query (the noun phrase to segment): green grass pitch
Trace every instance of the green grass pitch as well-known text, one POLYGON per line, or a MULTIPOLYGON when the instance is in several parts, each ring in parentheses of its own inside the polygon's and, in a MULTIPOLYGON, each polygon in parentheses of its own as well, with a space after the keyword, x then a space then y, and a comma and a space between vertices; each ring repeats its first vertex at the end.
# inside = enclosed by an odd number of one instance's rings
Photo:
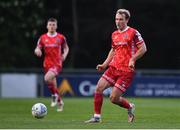
POLYGON ((10 98, 3 99, 3 97, 0 101, 0 129, 32 129, 36 128, 47 129, 159 129, 159 128, 163 129, 167 128, 169 129, 173 128, 175 129, 180 128, 180 99, 176 98, 143 98, 129 98, 129 101, 135 103, 136 107, 135 115, 136 113, 136 118, 134 123, 127 123, 127 111, 111 103, 107 97, 104 100, 102 111, 102 123, 94 124, 85 124, 84 121, 88 119, 92 116, 93 110, 93 98, 64 98, 65 106, 63 112, 56 112, 56 109, 50 107, 50 98, 22 99, 14 99, 10 98), (48 109, 48 113, 46 117, 42 119, 35 119, 31 114, 31 108, 33 104, 38 103, 36 102, 41 102, 45 104, 48 109))

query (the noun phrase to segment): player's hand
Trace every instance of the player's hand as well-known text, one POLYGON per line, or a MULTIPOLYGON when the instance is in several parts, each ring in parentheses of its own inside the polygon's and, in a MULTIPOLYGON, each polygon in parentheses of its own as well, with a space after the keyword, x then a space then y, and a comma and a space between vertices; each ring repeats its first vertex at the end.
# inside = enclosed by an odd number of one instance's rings
POLYGON ((38 48, 36 48, 34 52, 36 56, 41 57, 42 55, 42 51, 38 48))
POLYGON ((129 65, 128 65, 131 70, 134 70, 135 68, 135 61, 132 57, 129 62, 129 65))
POLYGON ((98 64, 96 67, 97 70, 100 71, 105 69, 105 66, 102 64, 98 64))

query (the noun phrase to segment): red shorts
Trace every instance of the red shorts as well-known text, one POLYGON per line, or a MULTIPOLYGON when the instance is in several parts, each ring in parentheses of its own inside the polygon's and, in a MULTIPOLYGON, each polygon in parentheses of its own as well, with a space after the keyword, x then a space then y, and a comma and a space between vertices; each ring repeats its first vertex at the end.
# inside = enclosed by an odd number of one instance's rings
POLYGON ((50 71, 53 72, 56 76, 61 72, 62 68, 58 66, 53 66, 51 67, 45 67, 44 69, 46 74, 49 70, 50 71))
POLYGON ((123 92, 127 91, 126 90, 130 85, 132 81, 134 76, 134 72, 126 72, 118 70, 117 69, 113 67, 109 67, 104 73, 102 76, 102 78, 103 78, 109 82, 110 84, 119 89, 123 92))

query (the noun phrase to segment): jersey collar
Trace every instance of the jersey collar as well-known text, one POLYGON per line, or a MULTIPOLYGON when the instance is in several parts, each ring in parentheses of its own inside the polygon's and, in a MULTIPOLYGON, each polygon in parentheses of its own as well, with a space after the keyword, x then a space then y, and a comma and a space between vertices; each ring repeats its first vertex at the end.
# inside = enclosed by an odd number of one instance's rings
POLYGON ((53 34, 48 33, 46 34, 50 37, 54 37, 57 36, 57 32, 56 32, 53 34))
POLYGON ((129 26, 128 26, 123 30, 122 31, 120 30, 117 31, 121 33, 127 31, 129 28, 129 26))

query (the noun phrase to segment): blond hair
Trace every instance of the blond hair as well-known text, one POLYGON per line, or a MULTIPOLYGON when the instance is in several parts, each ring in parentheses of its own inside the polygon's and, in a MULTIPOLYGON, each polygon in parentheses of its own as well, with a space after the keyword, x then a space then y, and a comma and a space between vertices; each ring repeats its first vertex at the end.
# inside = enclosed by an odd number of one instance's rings
POLYGON ((57 24, 57 19, 52 17, 50 18, 49 18, 47 22, 56 22, 57 24))
POLYGON ((126 19, 129 19, 131 15, 130 14, 129 10, 125 9, 118 9, 116 13, 117 14, 124 14, 126 19))

